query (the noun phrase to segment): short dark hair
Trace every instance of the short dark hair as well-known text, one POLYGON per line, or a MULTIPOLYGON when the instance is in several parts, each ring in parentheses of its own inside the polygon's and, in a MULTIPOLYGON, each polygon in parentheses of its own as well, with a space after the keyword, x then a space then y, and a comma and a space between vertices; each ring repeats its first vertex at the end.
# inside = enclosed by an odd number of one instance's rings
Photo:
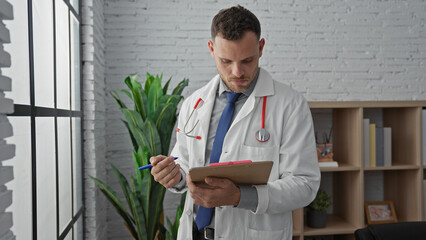
POLYGON ((247 31, 251 31, 255 33, 259 41, 260 38, 261 30, 260 22, 257 17, 251 12, 245 8, 239 5, 226 9, 220 10, 218 14, 213 18, 211 27, 211 31, 212 41, 218 35, 220 34, 220 36, 227 40, 237 40, 242 38, 247 31))

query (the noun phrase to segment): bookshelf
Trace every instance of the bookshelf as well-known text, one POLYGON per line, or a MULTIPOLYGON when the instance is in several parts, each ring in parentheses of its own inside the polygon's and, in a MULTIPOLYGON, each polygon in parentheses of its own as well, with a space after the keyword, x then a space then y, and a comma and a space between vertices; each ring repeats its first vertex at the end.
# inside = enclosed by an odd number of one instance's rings
POLYGON ((317 122, 332 129, 334 159, 339 162, 339 167, 333 167, 321 168, 321 173, 332 181, 328 188, 332 197, 333 203, 328 212, 326 227, 318 229, 310 228, 306 225, 306 219, 305 209, 298 209, 293 212, 293 240, 312 239, 319 236, 330 237, 334 239, 354 239, 353 234, 355 230, 366 226, 364 210, 364 202, 366 198, 378 201, 387 200, 393 201, 399 221, 418 221, 425 220, 423 214, 423 180, 426 167, 422 162, 422 108, 426 107, 426 101, 361 101, 331 102, 309 102, 313 117, 315 130, 317 132, 317 122), (382 167, 376 167, 364 166, 363 143, 363 118, 372 112, 377 112, 380 122, 383 126, 392 128, 392 166, 382 167), (381 181, 375 181, 380 189, 380 196, 368 196, 370 184, 378 177, 381 181))

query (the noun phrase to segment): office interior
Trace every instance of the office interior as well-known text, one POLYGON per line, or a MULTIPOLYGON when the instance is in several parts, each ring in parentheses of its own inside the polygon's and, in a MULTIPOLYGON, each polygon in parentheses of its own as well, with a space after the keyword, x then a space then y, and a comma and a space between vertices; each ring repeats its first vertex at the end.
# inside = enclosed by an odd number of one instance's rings
MULTIPOLYGON (((90 176, 101 179, 121 195, 121 189, 110 163, 114 164, 125 176, 133 175, 132 141, 124 124, 121 111, 113 97, 113 91, 117 92, 128 107, 134 103, 121 90, 126 89, 125 78, 136 74, 143 85, 147 74, 163 76, 163 84, 170 78, 170 88, 176 87, 182 79, 189 79, 189 84, 181 94, 186 97, 209 81, 218 72, 207 48, 212 17, 221 9, 239 4, 249 9, 259 18, 266 43, 260 66, 270 72, 275 79, 299 91, 309 101, 318 143, 330 135, 339 167, 322 167, 321 188, 332 196, 332 204, 327 210, 329 225, 322 229, 311 229, 306 224, 306 208, 293 211, 293 239, 354 239, 354 231, 368 225, 364 202, 392 201, 399 222, 426 221, 426 1, 396 1, 291 0, 287 1, 263 0, 223 1, 217 0, 158 0, 0 0, 0 240, 49 239, 81 240, 86 239, 132 239, 121 218, 90 176), (392 127, 392 163, 388 166, 371 166, 365 160, 363 122, 364 118, 380 127, 392 127)), ((181 195, 166 191, 163 216, 174 219, 181 195)), ((171 146, 176 142, 172 133, 171 146)))

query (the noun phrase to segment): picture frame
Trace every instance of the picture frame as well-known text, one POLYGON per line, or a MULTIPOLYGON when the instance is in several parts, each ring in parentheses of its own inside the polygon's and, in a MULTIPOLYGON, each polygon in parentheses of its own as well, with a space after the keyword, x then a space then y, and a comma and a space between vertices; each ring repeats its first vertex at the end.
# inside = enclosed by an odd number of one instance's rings
POLYGON ((394 206, 392 201, 377 201, 375 202, 365 202, 365 212, 368 226, 369 225, 376 224, 389 223, 398 222, 397 217, 394 206))

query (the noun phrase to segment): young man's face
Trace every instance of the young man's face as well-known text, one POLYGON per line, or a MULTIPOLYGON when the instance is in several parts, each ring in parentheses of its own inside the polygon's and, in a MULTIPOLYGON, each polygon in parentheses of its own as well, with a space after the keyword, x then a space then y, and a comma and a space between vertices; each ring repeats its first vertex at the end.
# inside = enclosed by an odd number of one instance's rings
POLYGON ((262 55, 262 52, 265 42, 263 38, 258 42, 255 32, 249 31, 244 34, 242 38, 238 40, 227 40, 218 35, 215 37, 214 42, 209 41, 208 44, 211 54, 215 61, 219 75, 229 89, 235 92, 241 92, 249 88, 250 84, 254 79, 257 74, 259 59, 262 55))

